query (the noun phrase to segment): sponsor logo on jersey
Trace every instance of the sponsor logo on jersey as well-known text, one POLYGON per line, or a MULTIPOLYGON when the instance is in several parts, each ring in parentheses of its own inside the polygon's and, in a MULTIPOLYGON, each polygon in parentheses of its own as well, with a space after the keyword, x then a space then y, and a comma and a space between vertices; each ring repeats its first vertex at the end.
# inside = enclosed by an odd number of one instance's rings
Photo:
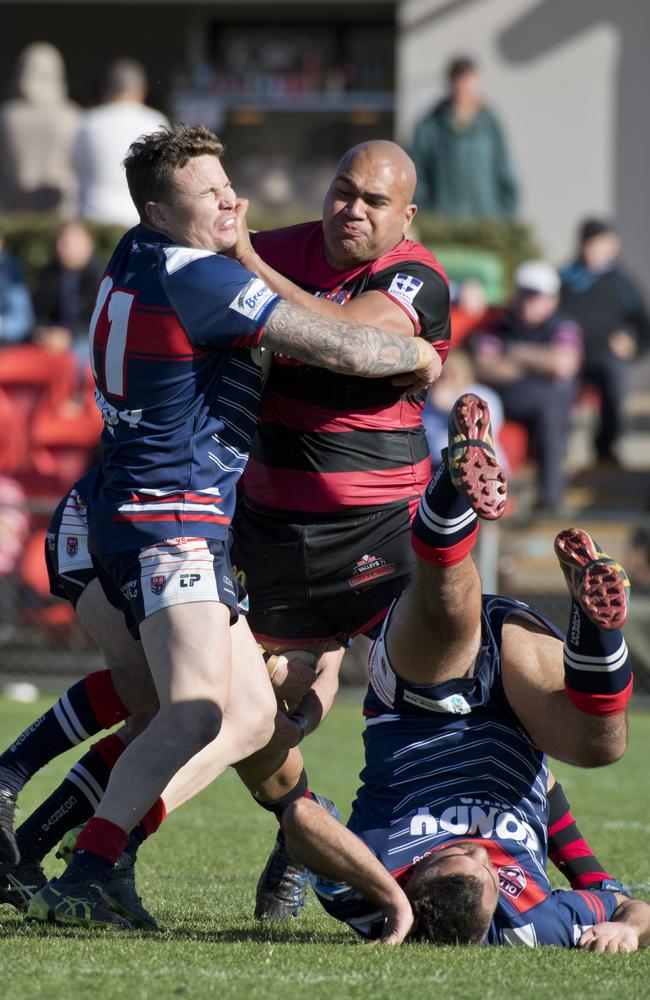
POLYGON ((79 544, 77 536, 68 536, 66 542, 66 554, 71 557, 73 557, 77 555, 79 548, 79 544))
POLYGON ((352 589, 357 589, 361 587, 373 582, 377 579, 387 576, 393 573, 395 569, 395 564, 386 562, 383 558, 368 554, 364 554, 357 562, 353 570, 352 575, 347 582, 352 589))
POLYGON ((56 533, 47 531, 46 535, 47 545, 50 552, 54 551, 56 544, 56 533))
POLYGON ((514 841, 534 851, 539 850, 539 840, 531 825, 518 817, 508 809, 496 804, 491 804, 472 798, 462 798, 460 803, 450 806, 437 816, 433 815, 428 807, 421 807, 412 818, 410 824, 410 833, 411 837, 434 836, 440 833, 446 833, 459 837, 471 836, 502 841, 514 841))
POLYGON ((422 281, 410 275, 406 274, 398 273, 392 280, 387 293, 402 303, 407 306, 412 306, 414 299, 423 285, 422 281))
POLYGON ((265 307, 276 295, 260 278, 253 278, 247 284, 231 302, 229 308, 253 320, 257 319, 265 307))
POLYGON ((403 694, 403 700, 415 706, 429 711, 453 714, 456 715, 464 715, 471 712, 471 707, 464 697, 459 694, 451 695, 441 699, 433 699, 406 689, 403 694))
POLYGON ((164 589, 166 585, 167 581, 167 577, 163 575, 153 575, 151 579, 151 587, 152 593, 156 595, 160 595, 164 589))
POLYGON ((120 588, 123 595, 129 600, 136 598, 138 591, 137 580, 131 580, 126 583, 120 588))
POLYGON ((508 865, 497 868, 498 873, 500 888, 507 896, 514 899, 518 898, 525 889, 527 882, 526 874, 522 868, 516 865, 508 865))
POLYGON ((245 572, 241 569, 234 565, 233 564, 232 568, 234 576, 238 583, 245 589, 247 584, 247 576, 245 572))

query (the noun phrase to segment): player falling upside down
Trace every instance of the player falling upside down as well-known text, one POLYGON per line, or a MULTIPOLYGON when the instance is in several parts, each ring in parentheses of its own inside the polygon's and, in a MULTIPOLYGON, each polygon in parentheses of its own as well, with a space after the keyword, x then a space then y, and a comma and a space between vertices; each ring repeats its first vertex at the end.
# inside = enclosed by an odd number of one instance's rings
POLYGON ((366 764, 347 830, 318 805, 304 798, 292 804, 282 819, 289 852, 323 877, 315 886, 326 910, 365 936, 397 942, 407 937, 435 943, 550 944, 625 952, 650 943, 650 907, 614 891, 551 891, 546 873, 547 752, 576 766, 600 766, 620 758, 627 744, 625 711, 632 689, 631 669, 621 628, 626 616, 628 581, 623 569, 602 553, 586 532, 572 528, 560 532, 554 544, 572 600, 566 637, 535 610, 511 598, 484 595, 470 554, 478 528, 477 516, 491 515, 502 485, 488 443, 486 406, 476 396, 465 395, 451 414, 449 452, 423 497, 413 527, 413 544, 419 560, 414 581, 392 608, 370 655, 371 679, 364 707, 366 764))

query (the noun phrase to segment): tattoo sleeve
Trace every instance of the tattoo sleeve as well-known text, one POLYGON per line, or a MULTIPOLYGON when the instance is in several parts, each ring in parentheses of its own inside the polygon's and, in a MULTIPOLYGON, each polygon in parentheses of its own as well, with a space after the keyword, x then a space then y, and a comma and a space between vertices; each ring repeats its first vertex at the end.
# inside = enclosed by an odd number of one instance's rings
POLYGON ((282 301, 270 315, 261 343, 269 349, 315 366, 346 374, 374 377, 392 376, 425 368, 430 358, 430 346, 418 338, 402 336, 367 326, 346 323, 312 313, 300 307, 282 301))

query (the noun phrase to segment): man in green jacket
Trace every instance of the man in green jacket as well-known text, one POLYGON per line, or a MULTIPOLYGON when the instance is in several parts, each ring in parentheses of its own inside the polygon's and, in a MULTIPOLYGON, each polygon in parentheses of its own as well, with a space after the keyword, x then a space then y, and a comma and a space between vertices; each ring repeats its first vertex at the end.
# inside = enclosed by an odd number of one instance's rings
POLYGON ((517 183, 503 133, 496 116, 483 103, 480 79, 476 63, 468 57, 457 57, 451 63, 448 70, 449 94, 424 117, 416 127, 411 154, 416 166, 418 179, 415 200, 420 209, 433 211, 441 215, 464 219, 487 217, 510 219, 516 215, 518 200, 517 183))

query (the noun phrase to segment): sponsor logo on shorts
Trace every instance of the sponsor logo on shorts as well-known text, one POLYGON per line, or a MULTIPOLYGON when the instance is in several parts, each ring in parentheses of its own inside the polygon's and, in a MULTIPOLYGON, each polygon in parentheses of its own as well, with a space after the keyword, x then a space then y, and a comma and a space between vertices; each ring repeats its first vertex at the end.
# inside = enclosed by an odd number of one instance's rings
POLYGON ((252 278, 230 303, 229 308, 253 320, 257 319, 268 303, 277 296, 260 278, 252 278))
POLYGON ((131 600, 137 597, 138 589, 137 580, 131 580, 126 583, 120 588, 123 595, 129 600, 131 600))
POLYGON ((525 889, 527 882, 526 875, 521 867, 514 865, 506 865, 498 868, 498 874, 500 887, 501 891, 513 899, 518 898, 525 889))
POLYGON ((66 542, 66 554, 71 557, 73 557, 77 555, 79 548, 79 544, 77 536, 68 536, 66 542))
POLYGON ((186 573, 180 573, 180 588, 192 588, 197 582, 201 580, 201 573, 186 573))
POLYGON ((364 554, 357 562, 353 570, 352 576, 347 581, 349 585, 352 589, 357 589, 372 583, 378 579, 392 574, 395 570, 395 564, 386 562, 383 558, 368 554, 364 554))
POLYGON ((56 533, 52 532, 47 532, 46 537, 47 545, 50 552, 54 552, 56 545, 56 533))
POLYGON ((167 581, 167 577, 163 575, 154 575, 151 579, 151 587, 152 593, 156 595, 160 595, 164 589, 166 585, 167 581))
POLYGON ((388 294, 395 298, 403 304, 411 307, 414 299, 423 285, 422 281, 410 275, 406 274, 398 273, 392 280, 388 290, 388 294))

